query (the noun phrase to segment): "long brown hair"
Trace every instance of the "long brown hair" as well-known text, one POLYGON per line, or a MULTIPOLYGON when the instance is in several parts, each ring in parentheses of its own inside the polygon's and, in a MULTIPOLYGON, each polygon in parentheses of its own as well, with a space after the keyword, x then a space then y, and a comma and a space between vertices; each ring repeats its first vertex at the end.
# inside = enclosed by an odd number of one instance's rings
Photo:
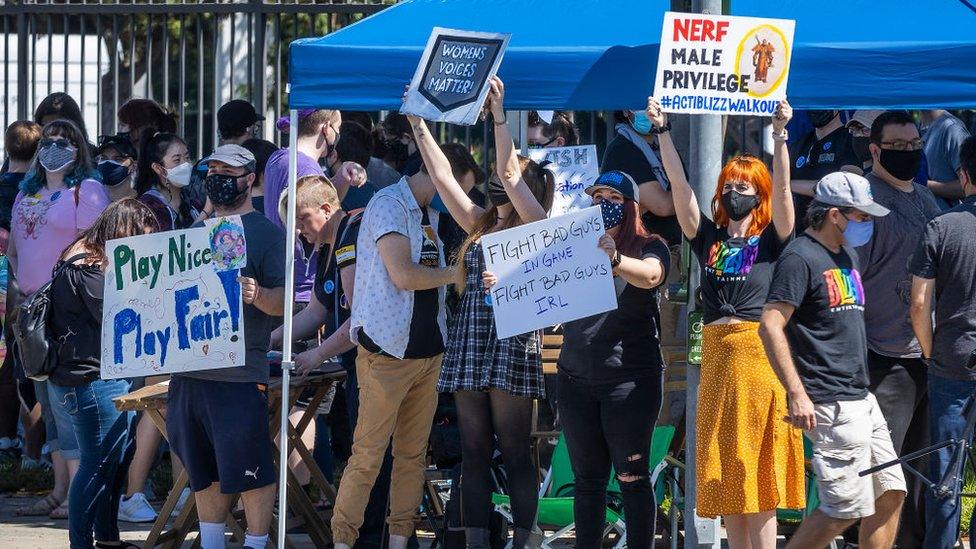
POLYGON ((136 199, 126 198, 113 203, 108 206, 89 228, 82 231, 76 239, 62 252, 61 259, 65 260, 69 251, 79 243, 88 255, 87 259, 91 263, 106 263, 105 246, 107 241, 115 239, 144 234, 148 231, 153 232, 158 230, 158 221, 151 209, 136 199))
POLYGON ((629 199, 625 199, 624 206, 624 213, 620 228, 614 239, 617 250, 622 254, 631 257, 640 257, 641 251, 648 241, 657 236, 651 234, 645 227, 640 217, 639 206, 636 201, 629 199))
MULTIPOLYGON (((502 223, 496 230, 494 228, 498 219, 497 207, 492 203, 476 223, 474 228, 459 248, 453 260, 459 267, 459 282, 456 286, 460 294, 464 292, 464 284, 467 274, 464 264, 464 257, 471 244, 477 241, 485 234, 518 226, 524 223, 515 209, 502 223)), ((519 155, 518 157, 522 179, 544 210, 548 212, 552 208, 555 184, 555 179, 553 173, 529 158, 519 155)))

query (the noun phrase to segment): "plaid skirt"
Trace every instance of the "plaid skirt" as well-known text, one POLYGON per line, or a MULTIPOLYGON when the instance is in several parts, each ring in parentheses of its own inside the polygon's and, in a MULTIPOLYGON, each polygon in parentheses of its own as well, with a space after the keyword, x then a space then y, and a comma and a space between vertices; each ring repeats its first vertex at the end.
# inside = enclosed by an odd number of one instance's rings
POLYGON ((464 262, 467 271, 464 290, 455 322, 450 331, 437 388, 438 392, 503 390, 515 396, 544 398, 544 386, 541 355, 541 331, 536 331, 499 340, 496 336, 493 314, 483 285, 481 273, 486 271, 480 244, 474 242, 465 253, 464 262))

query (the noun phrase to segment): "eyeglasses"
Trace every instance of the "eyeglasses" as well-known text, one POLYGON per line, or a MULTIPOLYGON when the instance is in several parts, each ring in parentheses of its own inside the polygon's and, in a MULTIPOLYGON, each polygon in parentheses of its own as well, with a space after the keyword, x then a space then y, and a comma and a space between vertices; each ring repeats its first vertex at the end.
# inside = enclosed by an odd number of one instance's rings
POLYGON ((925 142, 921 138, 908 141, 904 140, 882 141, 881 145, 885 148, 898 151, 912 151, 921 150, 924 146, 925 142))
POLYGON ((547 147, 558 139, 558 136, 552 138, 548 141, 542 144, 538 143, 530 143, 528 148, 533 149, 538 149, 547 147))
POLYGON ((851 136, 858 137, 870 137, 870 128, 857 124, 851 124, 847 129, 851 136))
POLYGON ((56 146, 60 148, 73 148, 72 143, 68 139, 59 137, 54 138, 48 137, 49 138, 44 138, 39 141, 39 147, 44 148, 42 147, 56 146))

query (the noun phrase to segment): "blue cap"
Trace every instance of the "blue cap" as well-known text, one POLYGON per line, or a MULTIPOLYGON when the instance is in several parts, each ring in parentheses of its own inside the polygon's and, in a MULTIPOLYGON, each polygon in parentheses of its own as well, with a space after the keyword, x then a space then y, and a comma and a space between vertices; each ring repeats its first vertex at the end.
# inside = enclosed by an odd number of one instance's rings
POLYGON ((592 196, 595 191, 601 188, 607 188, 619 192, 623 197, 638 202, 639 194, 638 186, 631 176, 619 170, 612 170, 602 173, 594 183, 585 189, 585 193, 592 196))

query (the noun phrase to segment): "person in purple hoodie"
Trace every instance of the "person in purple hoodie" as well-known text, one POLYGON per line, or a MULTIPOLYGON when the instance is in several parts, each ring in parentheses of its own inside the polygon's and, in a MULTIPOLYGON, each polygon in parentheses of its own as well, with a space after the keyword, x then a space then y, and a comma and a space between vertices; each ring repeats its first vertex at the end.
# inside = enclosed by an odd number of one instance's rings
MULTIPOLYGON (((339 138, 339 129, 342 121, 340 111, 323 109, 303 109, 298 111, 297 160, 297 179, 311 175, 326 176, 319 162, 335 155, 335 148, 339 138)), ((269 157, 264 173, 264 215, 277 226, 285 228, 285 223, 278 214, 278 202, 283 191, 288 185, 289 148, 283 148, 269 157)), ((309 303, 315 274, 316 254, 313 246, 299 238, 296 242, 295 269, 295 301, 302 304, 309 303)), ((342 197, 350 185, 357 186, 364 184, 366 177, 365 170, 350 163, 344 163, 331 180, 342 197)), ((291 132, 289 116, 284 116, 277 121, 276 126, 283 133, 291 132)))

